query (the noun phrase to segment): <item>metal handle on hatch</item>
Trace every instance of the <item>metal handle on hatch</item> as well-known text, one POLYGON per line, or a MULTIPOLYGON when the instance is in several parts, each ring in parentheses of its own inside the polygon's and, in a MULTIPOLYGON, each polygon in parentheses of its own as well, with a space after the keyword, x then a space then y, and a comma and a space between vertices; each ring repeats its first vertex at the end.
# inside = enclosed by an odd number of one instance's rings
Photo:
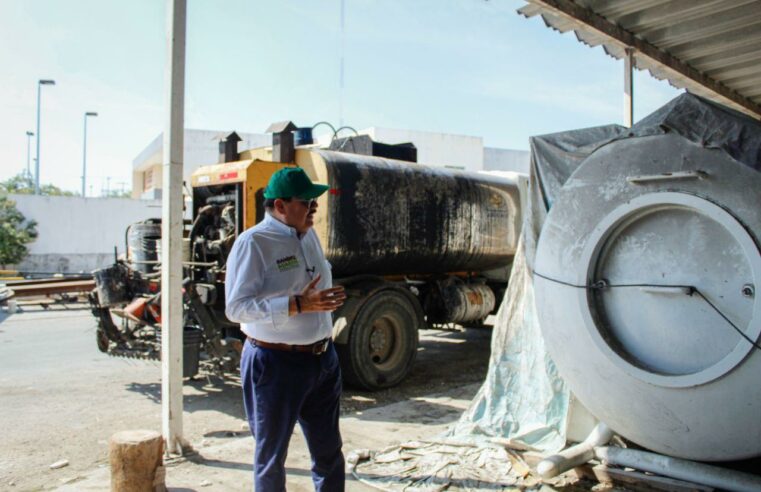
POLYGON ((669 172, 653 175, 631 176, 627 177, 627 181, 632 184, 641 184, 649 182, 658 181, 676 180, 697 179, 701 180, 709 177, 707 172, 699 170, 694 170, 692 171, 683 171, 669 172))
POLYGON ((639 288, 643 292, 652 294, 671 295, 691 295, 693 290, 689 287, 684 287, 680 286, 676 287, 670 286, 645 286, 639 288))

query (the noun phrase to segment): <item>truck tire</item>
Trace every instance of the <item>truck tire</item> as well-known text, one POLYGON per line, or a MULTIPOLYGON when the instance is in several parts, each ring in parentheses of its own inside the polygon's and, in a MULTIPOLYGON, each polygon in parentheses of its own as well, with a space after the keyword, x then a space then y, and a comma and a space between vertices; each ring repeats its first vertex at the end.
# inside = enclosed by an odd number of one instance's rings
POLYGON ((347 344, 336 345, 339 354, 344 380, 351 385, 373 391, 394 386, 403 380, 410 371, 416 355, 418 344, 418 328, 423 326, 423 314, 418 302, 411 294, 401 289, 390 288, 377 291, 369 295, 359 309, 351 325, 347 344))

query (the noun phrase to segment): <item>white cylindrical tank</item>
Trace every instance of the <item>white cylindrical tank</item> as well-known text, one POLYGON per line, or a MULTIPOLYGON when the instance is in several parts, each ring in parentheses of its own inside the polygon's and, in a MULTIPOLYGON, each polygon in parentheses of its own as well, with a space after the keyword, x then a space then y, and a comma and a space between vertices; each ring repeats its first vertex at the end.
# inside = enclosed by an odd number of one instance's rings
POLYGON ((621 435, 642 446, 664 454, 695 460, 732 460, 761 455, 761 346, 761 306, 754 291, 761 280, 761 257, 758 246, 761 235, 761 174, 718 150, 705 148, 677 135, 669 133, 615 141, 596 151, 573 173, 558 194, 542 230, 537 251, 534 276, 537 308, 547 348, 574 394, 597 417, 621 435))

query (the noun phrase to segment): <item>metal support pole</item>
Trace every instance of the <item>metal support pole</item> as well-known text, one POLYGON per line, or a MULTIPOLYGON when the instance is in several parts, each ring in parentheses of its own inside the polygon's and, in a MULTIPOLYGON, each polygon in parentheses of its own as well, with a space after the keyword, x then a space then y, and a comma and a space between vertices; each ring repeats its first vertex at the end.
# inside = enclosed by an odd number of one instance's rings
POLYGON ((40 195, 40 180, 39 176, 40 168, 40 120, 41 88, 42 85, 55 85, 55 80, 44 80, 38 80, 37 103, 37 114, 36 145, 35 174, 35 195, 40 195))
POLYGON ((81 194, 83 198, 86 197, 86 166, 87 144, 87 114, 85 114, 83 118, 84 122, 84 127, 83 132, 84 136, 83 139, 83 155, 82 180, 82 190, 81 194))
POLYGON ((339 84, 339 126, 343 126, 344 85, 345 43, 345 0, 340 0, 340 34, 341 38, 340 43, 340 61, 339 84))
POLYGON ((40 119, 41 85, 38 81, 37 100, 37 115, 36 136, 37 134, 36 143, 36 148, 34 188, 34 194, 39 196, 40 192, 39 174, 40 156, 40 119))
POLYGON ((85 112, 84 117, 84 129, 83 152, 83 160, 82 183, 82 198, 86 197, 86 171, 87 149, 87 120, 88 116, 98 116, 98 112, 85 112))
POLYGON ((625 51, 626 55, 624 57, 624 126, 629 127, 630 128, 633 124, 633 70, 635 62, 634 57, 634 50, 631 48, 626 48, 625 51))
POLYGON ((162 239, 161 250, 162 336, 162 427, 167 453, 182 454, 185 443, 183 436, 183 401, 182 388, 183 366, 183 321, 182 288, 183 273, 181 261, 182 239, 182 219, 183 197, 182 190, 183 168, 185 57, 187 0, 167 0, 167 56, 165 74, 165 84, 167 109, 163 143, 162 239))
POLYGON ((27 139, 27 157, 26 176, 27 178, 31 177, 30 157, 31 141, 31 137, 35 135, 32 131, 27 131, 26 134, 28 138, 27 139))

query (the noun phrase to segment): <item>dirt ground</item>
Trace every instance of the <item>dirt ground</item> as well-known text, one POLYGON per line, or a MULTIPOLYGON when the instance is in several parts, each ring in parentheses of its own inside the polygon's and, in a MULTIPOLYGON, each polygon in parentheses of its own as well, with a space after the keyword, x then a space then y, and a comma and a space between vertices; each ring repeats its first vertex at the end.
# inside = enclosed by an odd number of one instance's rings
MULTIPOLYGON (((127 429, 161 429, 160 387, 160 366, 157 362, 111 358, 99 352, 95 344, 95 321, 87 310, 44 310, 28 308, 27 312, 12 315, 0 314, 0 420, 4 429, 0 445, 0 490, 47 490, 78 481, 95 470, 107 468, 108 438, 115 432, 127 429), (50 464, 66 459, 67 465, 59 469, 51 469, 50 464)), ((491 329, 481 328, 455 331, 427 330, 421 333, 421 343, 416 363, 409 377, 397 387, 377 392, 368 392, 345 388, 342 404, 342 418, 362 418, 374 409, 462 387, 469 387, 460 405, 425 404, 410 417, 416 425, 455 420, 485 376, 488 364, 491 329)), ((213 448, 248 435, 237 379, 200 378, 186 383, 184 390, 184 435, 195 449, 213 448)), ((405 431, 404 422, 399 422, 400 433, 405 431)), ((387 418, 374 413, 375 420, 387 418)))

